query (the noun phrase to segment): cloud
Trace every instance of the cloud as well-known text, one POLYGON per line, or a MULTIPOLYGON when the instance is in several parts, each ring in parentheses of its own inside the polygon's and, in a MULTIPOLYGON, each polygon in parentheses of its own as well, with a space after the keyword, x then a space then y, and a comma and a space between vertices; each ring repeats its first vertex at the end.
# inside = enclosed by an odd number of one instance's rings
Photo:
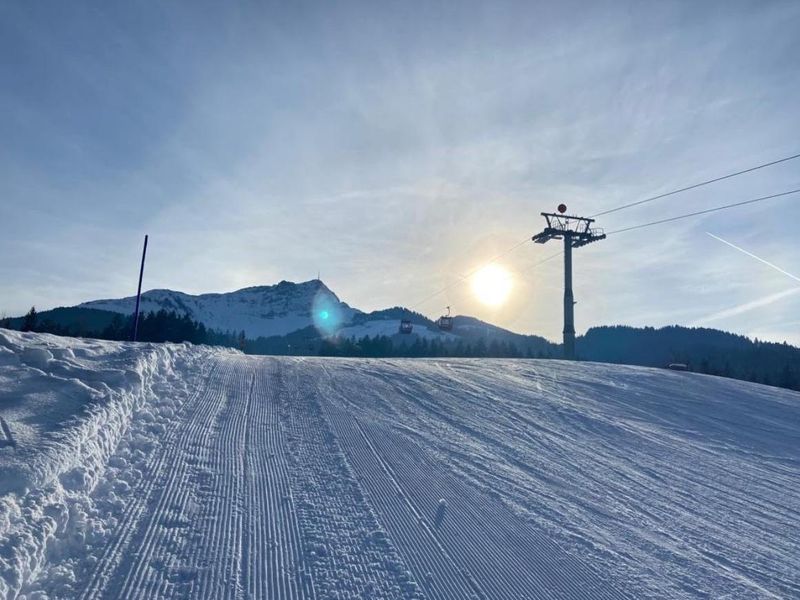
MULTIPOLYGON (((18 4, 1 26, 0 51, 13 58, 0 99, 0 245, 3 309, 18 315, 28 309, 131 294, 143 234, 152 235, 145 285, 201 292, 314 277, 317 272, 347 302, 366 310, 417 302, 543 227, 539 213, 564 202, 579 214, 589 214, 796 152, 800 131, 794 99, 800 91, 800 74, 791 58, 799 54, 798 3, 738 4, 723 12, 686 1, 620 8, 614 3, 586 8, 579 3, 452 3, 419 10, 410 5, 348 2, 299 9, 283 2, 232 10, 169 8, 144 12, 136 5, 73 14, 46 3, 18 4)), ((773 271, 742 268, 702 233, 709 228, 785 265, 800 263, 795 231, 798 202, 789 198, 765 210, 743 207, 719 216, 622 234, 576 252, 577 329, 605 323, 661 325, 702 316, 713 307, 749 303, 754 286, 764 294, 776 293, 773 271)), ((529 244, 502 259, 519 280, 509 306, 492 314, 477 304, 462 284, 419 308, 434 316, 448 303, 460 314, 473 312, 519 331, 561 338, 561 259, 532 265, 561 248, 529 244)), ((782 165, 600 218, 597 225, 610 230, 798 186, 796 167, 782 165)), ((734 331, 779 327, 755 311, 725 321, 734 331)), ((795 309, 788 300, 773 307, 783 318, 795 309)))
POLYGON ((796 294, 800 292, 800 288, 793 288, 784 291, 772 294, 720 311, 711 314, 695 321, 690 325, 695 326, 704 325, 711 322, 731 318, 775 303, 783 299, 796 294))

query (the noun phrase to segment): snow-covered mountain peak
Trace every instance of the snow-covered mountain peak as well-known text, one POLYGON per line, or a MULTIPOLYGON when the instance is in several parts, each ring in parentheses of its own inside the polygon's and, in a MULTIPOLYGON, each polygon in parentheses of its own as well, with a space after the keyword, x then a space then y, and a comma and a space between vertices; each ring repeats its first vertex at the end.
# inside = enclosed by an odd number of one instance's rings
MULTIPOLYGON (((141 312, 155 312, 162 309, 182 314, 187 313, 193 319, 203 323, 209 328, 221 331, 245 331, 248 338, 282 335, 307 327, 315 323, 315 311, 324 310, 326 315, 335 313, 338 322, 349 322, 359 311, 342 302, 322 281, 316 279, 299 283, 284 281, 268 286, 254 286, 226 293, 212 293, 196 295, 165 289, 155 289, 142 293, 140 308, 141 312)), ((118 299, 108 299, 86 302, 79 306, 131 315, 135 306, 135 296, 118 299)))
POLYGON ((258 303, 264 305, 282 303, 290 307, 308 307, 318 295, 323 295, 338 303, 340 299, 321 280, 313 280, 297 283, 284 280, 276 284, 272 285, 253 286, 226 293, 216 293, 202 294, 196 297, 201 298, 227 297, 249 303, 258 303))

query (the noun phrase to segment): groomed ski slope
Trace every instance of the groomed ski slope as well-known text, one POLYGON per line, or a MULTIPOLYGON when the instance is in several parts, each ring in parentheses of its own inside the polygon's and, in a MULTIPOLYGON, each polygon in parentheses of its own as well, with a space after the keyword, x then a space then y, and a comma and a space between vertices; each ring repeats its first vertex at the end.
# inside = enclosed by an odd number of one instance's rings
POLYGON ((800 597, 800 394, 707 376, 611 365, 522 360, 369 360, 255 357, 184 345, 137 345, 75 340, 0 330, 0 414, 4 422, 0 453, 0 598, 267 598, 271 599, 386 598, 470 599, 727 597, 734 598, 800 597))

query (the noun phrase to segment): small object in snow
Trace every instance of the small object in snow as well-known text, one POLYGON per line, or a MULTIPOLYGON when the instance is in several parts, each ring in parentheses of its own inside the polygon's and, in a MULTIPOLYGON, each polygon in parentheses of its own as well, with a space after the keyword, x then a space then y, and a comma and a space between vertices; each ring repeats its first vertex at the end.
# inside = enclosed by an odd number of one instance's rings
POLYGON ((446 501, 444 499, 440 499, 437 509, 434 524, 436 529, 439 529, 444 519, 447 505, 446 501))
POLYGON ((16 444, 10 428, 7 423, 6 420, 0 417, 0 447, 7 446, 11 446, 15 448, 16 444))

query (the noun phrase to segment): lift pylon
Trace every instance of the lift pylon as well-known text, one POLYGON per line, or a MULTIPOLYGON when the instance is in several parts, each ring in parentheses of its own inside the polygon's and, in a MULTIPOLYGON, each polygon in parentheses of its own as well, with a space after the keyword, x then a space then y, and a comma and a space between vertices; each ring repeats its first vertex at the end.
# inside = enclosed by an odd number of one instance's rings
POLYGON ((555 239, 564 239, 564 319, 563 338, 564 358, 570 360, 575 359, 574 298, 572 287, 572 249, 580 247, 607 238, 602 229, 592 227, 594 219, 569 215, 565 215, 567 208, 565 204, 559 204, 558 213, 540 213, 546 219, 547 225, 543 231, 533 236, 532 241, 542 244, 555 239))

